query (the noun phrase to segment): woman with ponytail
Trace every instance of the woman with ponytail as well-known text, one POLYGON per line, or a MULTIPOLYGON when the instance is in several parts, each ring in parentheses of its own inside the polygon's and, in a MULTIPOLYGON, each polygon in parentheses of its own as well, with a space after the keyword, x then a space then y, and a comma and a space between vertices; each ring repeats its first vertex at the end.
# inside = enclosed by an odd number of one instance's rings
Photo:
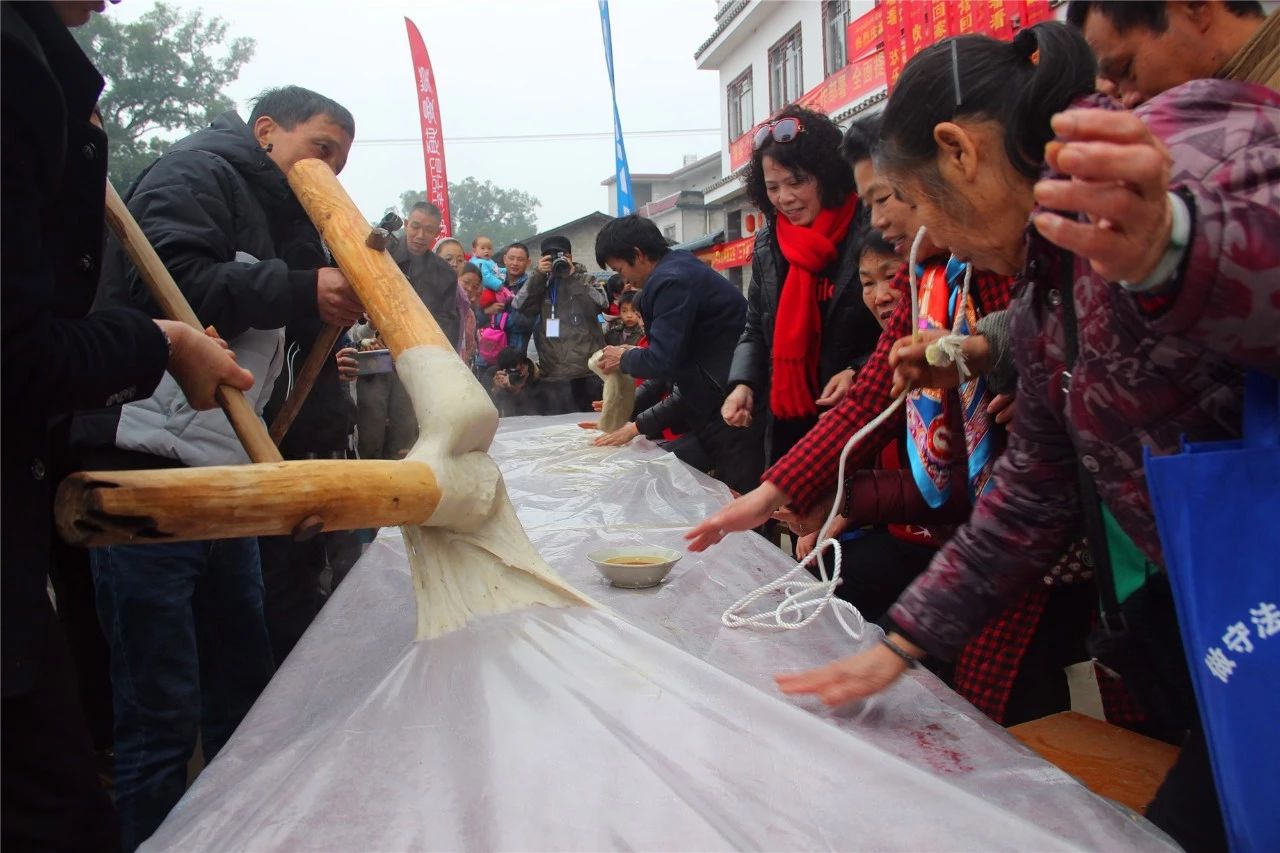
POLYGON ((756 233, 746 325, 734 354, 722 416, 730 426, 745 427, 761 416, 766 419, 764 455, 771 460, 785 451, 816 422, 819 410, 837 404, 851 384, 854 370, 874 347, 880 330, 862 306, 857 264, 857 229, 852 225, 858 202, 852 175, 839 154, 841 131, 827 116, 796 106, 788 106, 755 131, 754 152, 746 175, 747 192, 768 223, 756 233))
POLYGON ((1099 566, 1112 565, 1097 581, 1113 627, 1093 650, 1119 670, 1155 721, 1187 733, 1180 756, 1145 814, 1189 850, 1226 848, 1221 817, 1176 621, 1143 468, 1144 452, 1162 456, 1190 443, 1240 437, 1243 369, 1280 373, 1280 94, 1258 85, 1202 79, 1171 89, 1129 114, 1092 92, 1095 68, 1084 39, 1061 24, 1045 23, 1018 34, 1012 45, 977 35, 954 38, 925 49, 908 63, 886 108, 878 167, 916 208, 934 240, 979 267, 1020 277, 1023 286, 1011 309, 1011 334, 1018 373, 1018 408, 1005 450, 972 517, 889 611, 883 641, 860 653, 814 671, 778 677, 785 693, 812 693, 833 706, 876 694, 926 654, 949 659, 1000 605, 1027 589, 1084 525, 1099 566))

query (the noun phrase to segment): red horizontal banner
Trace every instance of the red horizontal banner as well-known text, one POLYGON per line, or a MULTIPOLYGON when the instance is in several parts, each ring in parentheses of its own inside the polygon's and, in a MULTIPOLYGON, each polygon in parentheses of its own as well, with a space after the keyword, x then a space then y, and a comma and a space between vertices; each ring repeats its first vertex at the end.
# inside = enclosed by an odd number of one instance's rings
MULTIPOLYGON (((885 58, 883 51, 877 51, 872 54, 845 66, 805 94, 798 101, 799 105, 828 114, 834 113, 837 109, 873 92, 886 83, 885 58)), ((762 125, 758 125, 731 142, 729 148, 731 170, 736 170, 749 161, 753 152, 754 133, 762 125)))
POLYGON ((725 270, 750 264, 754 243, 754 237, 746 237, 731 242, 719 244, 695 253, 698 258, 718 270, 725 270))
POLYGON ((847 31, 847 48, 849 59, 854 62, 876 49, 883 40, 884 22, 880 8, 874 8, 849 24, 847 31))

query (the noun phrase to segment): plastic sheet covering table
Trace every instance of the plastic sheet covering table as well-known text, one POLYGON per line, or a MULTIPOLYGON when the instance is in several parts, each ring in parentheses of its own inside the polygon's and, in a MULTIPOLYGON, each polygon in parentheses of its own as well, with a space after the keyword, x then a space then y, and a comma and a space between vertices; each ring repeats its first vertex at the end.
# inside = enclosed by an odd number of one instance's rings
POLYGON ((790 567, 782 553, 755 534, 734 534, 706 554, 686 555, 659 589, 613 590, 583 557, 597 547, 636 542, 682 548, 681 532, 729 498, 727 490, 642 439, 622 449, 595 449, 571 417, 505 419, 493 451, 521 518, 544 557, 563 575, 613 611, 535 608, 489 617, 433 641, 414 643, 414 600, 399 531, 385 529, 332 598, 235 734, 144 849, 211 850, 685 850, 764 849, 952 850, 1165 849, 1167 841, 1145 821, 1101 799, 1015 742, 925 672, 915 673, 862 705, 836 712, 779 698, 770 679, 776 671, 816 665, 851 652, 855 646, 828 615, 801 631, 770 634, 722 628, 718 616, 734 600, 790 567))

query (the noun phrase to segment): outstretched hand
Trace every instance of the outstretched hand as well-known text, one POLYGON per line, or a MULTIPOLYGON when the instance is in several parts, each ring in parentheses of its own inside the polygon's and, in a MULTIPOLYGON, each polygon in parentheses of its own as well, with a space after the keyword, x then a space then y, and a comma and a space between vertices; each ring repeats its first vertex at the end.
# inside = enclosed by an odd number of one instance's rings
POLYGON ((624 446, 640 434, 635 422, 630 422, 622 427, 595 439, 594 445, 600 447, 624 446))
MULTIPOLYGON (((907 662, 880 643, 865 651, 804 672, 779 674, 774 678, 781 692, 788 695, 815 694, 827 706, 834 707, 871 696, 887 688, 907 670, 907 662)), ((895 634, 891 634, 892 641, 914 656, 922 656, 924 651, 895 634)))
POLYGON ((751 530, 768 521, 772 514, 787 502, 787 494, 770 482, 766 481, 752 491, 740 496, 685 534, 684 538, 690 543, 688 547, 690 551, 699 552, 721 541, 729 532, 751 530))
POLYGON ((1043 237, 1064 249, 1089 260, 1095 272, 1107 281, 1141 282, 1155 271, 1170 242, 1174 216, 1168 194, 1172 160, 1166 148, 1137 116, 1111 109, 1070 110, 1052 117, 1052 126, 1059 139, 1046 146, 1046 158, 1050 166, 1066 178, 1039 181, 1034 188, 1036 202, 1047 208, 1083 215, 1079 220, 1048 212, 1037 213, 1032 220, 1043 237))

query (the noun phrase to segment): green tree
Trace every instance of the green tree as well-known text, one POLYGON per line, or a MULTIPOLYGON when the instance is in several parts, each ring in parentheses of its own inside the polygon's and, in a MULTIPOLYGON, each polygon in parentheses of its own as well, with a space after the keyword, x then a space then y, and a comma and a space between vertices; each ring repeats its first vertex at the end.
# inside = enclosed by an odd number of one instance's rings
POLYGON ((218 114, 236 106, 222 91, 239 76, 242 66, 254 56, 255 40, 242 37, 227 40, 227 23, 219 17, 206 18, 200 11, 183 14, 161 2, 133 22, 120 22, 107 15, 94 15, 88 24, 71 32, 106 79, 106 88, 99 104, 110 145, 110 176, 121 191, 152 161, 171 146, 163 134, 200 129, 218 114))
MULTIPOLYGON (((482 183, 473 177, 466 177, 459 183, 449 183, 449 196, 453 235, 469 247, 473 238, 482 235, 491 237, 496 250, 509 243, 531 235, 537 231, 536 210, 540 205, 538 199, 530 194, 519 190, 500 187, 487 180, 482 183)), ((407 190, 400 195, 402 213, 406 218, 413 204, 425 200, 425 191, 407 190)))

